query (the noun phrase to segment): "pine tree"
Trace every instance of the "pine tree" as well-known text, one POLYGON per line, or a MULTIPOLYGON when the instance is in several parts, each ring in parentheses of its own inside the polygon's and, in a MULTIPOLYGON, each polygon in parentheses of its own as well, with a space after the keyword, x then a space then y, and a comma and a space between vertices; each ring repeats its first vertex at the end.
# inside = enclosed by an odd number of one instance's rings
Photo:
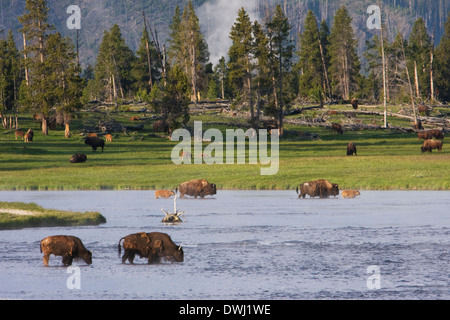
POLYGON ((414 24, 410 35, 408 41, 407 55, 408 61, 408 66, 410 74, 414 76, 415 89, 416 97, 427 98, 430 96, 430 75, 429 71, 430 65, 430 51, 432 46, 430 36, 428 35, 425 23, 423 19, 419 17, 414 24))
POLYGON ((253 47, 252 24, 249 16, 243 7, 238 11, 238 16, 232 28, 229 36, 232 42, 228 52, 229 61, 228 62, 229 76, 234 92, 235 96, 239 102, 245 103, 249 106, 251 115, 251 123, 253 127, 255 121, 252 90, 252 74, 254 66, 253 63, 253 47))
POLYGON ((283 91, 284 81, 287 75, 291 72, 293 51, 294 47, 290 38, 290 29, 292 28, 280 5, 277 5, 274 12, 273 17, 266 25, 268 35, 270 52, 270 61, 272 68, 272 80, 273 90, 274 106, 277 117, 280 136, 282 136, 284 104, 289 101, 284 101, 287 96, 283 91))
POLYGON ((143 33, 138 50, 136 52, 136 58, 134 62, 132 67, 133 85, 135 92, 144 89, 148 92, 147 93, 151 91, 153 84, 160 80, 161 74, 161 64, 158 55, 157 50, 153 41, 151 41, 147 30, 144 27, 143 33), (148 52, 150 56, 150 70, 149 67, 149 59, 148 52), (151 73, 151 79, 149 78, 151 73))
POLYGON ((44 68, 45 58, 45 47, 48 34, 52 27, 48 22, 48 8, 45 0, 26 0, 25 9, 27 12, 22 16, 18 18, 23 27, 21 29, 24 39, 24 55, 26 58, 24 62, 27 79, 26 87, 22 88, 22 103, 31 110, 42 114, 42 134, 47 136, 48 132, 47 122, 51 112, 51 99, 48 99, 46 93, 49 88, 47 79, 51 70, 44 68))
MULTIPOLYGON (((299 44, 300 42, 299 59, 299 65, 301 72, 299 83, 300 88, 299 93, 305 97, 310 97, 312 93, 318 90, 323 93, 326 92, 323 87, 324 81, 324 66, 321 53, 319 34, 316 17, 310 9, 305 20, 304 30, 300 37, 299 44)), ((322 101, 322 94, 320 94, 320 101, 322 101)))
POLYGON ((98 93, 99 98, 104 99, 115 102, 117 107, 117 99, 120 98, 124 99, 133 82, 133 78, 131 74, 132 70, 132 66, 135 60, 135 57, 133 53, 125 43, 118 25, 114 25, 109 32, 105 31, 102 41, 99 48, 95 70, 96 87, 100 90, 98 93))
POLYGON ((450 14, 449 12, 447 20, 445 24, 445 29, 444 34, 439 44, 436 49, 435 55, 436 55, 436 68, 437 73, 436 78, 436 85, 438 92, 438 97, 444 102, 450 102, 450 43, 450 14))
POLYGON ((357 40, 355 38, 351 23, 352 19, 345 7, 345 5, 337 10, 334 20, 334 24, 331 31, 329 51, 330 55, 330 76, 334 94, 335 94, 341 97, 345 100, 349 100, 352 94, 357 88, 358 79, 360 68, 360 63, 356 51, 357 40))

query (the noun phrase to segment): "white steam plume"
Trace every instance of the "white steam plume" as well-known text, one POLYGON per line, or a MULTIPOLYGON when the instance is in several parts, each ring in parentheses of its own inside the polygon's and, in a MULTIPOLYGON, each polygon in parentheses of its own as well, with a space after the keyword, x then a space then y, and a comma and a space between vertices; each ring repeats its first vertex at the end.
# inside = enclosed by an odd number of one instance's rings
POLYGON ((259 19, 257 9, 257 0, 209 0, 196 10, 196 11, 200 21, 201 28, 205 35, 206 40, 208 44, 210 55, 210 60, 215 66, 222 56, 227 57, 228 50, 231 45, 231 41, 229 37, 230 31, 238 16, 238 11, 243 7, 244 7, 252 22, 259 19))

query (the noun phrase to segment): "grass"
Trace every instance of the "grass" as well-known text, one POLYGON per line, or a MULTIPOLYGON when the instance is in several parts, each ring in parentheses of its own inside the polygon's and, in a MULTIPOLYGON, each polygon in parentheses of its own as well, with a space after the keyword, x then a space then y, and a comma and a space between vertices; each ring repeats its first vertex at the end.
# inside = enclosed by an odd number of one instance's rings
MULTIPOLYGON (((107 143, 104 152, 93 153, 78 134, 81 124, 86 118, 74 121, 72 125, 72 137, 65 140, 63 129, 49 132, 48 137, 41 134, 38 123, 32 121, 29 114, 18 119, 22 128, 34 128, 35 136, 33 143, 25 143, 20 140, 15 141, 13 132, 0 131, 0 190, 74 190, 129 189, 144 190, 174 188, 184 181, 196 178, 203 178, 215 183, 219 189, 294 189, 299 183, 310 180, 324 178, 339 184, 341 189, 347 188, 379 190, 449 190, 450 154, 445 145, 441 153, 424 154, 420 152, 421 141, 413 133, 400 133, 388 130, 368 131, 351 131, 338 135, 325 128, 287 125, 285 129, 319 134, 321 138, 316 141, 298 141, 295 137, 287 135, 280 143, 280 171, 274 176, 260 176, 261 164, 255 165, 204 164, 176 165, 171 161, 171 150, 177 143, 167 139, 151 137, 151 122, 147 123, 142 131, 133 132, 129 135, 115 134, 112 143, 107 143), (69 158, 73 153, 86 153, 88 158, 85 164, 69 164, 69 158), (346 144, 353 140, 358 146, 358 156, 346 157, 346 144)), ((225 123, 236 124, 243 120, 222 117, 212 113, 191 117, 191 125, 194 120, 204 120, 203 130, 213 127, 221 130, 225 134, 225 129, 232 129, 237 127, 225 123)), ((121 113, 114 116, 124 124, 133 113, 121 113)), ((375 116, 357 116, 362 122, 373 122, 375 116)), ((409 120, 395 119, 397 125, 410 126, 409 120)), ((342 116, 333 116, 332 122, 343 120, 342 116)))
POLYGON ((8 202, 0 202, 0 209, 3 209, 0 213, 0 230, 5 230, 26 228, 66 226, 75 226, 96 225, 101 224, 106 222, 106 220, 99 212, 87 212, 83 213, 70 211, 65 211, 49 209, 45 209, 34 203, 8 202), (21 210, 31 213, 28 215, 16 214, 14 210, 21 210))

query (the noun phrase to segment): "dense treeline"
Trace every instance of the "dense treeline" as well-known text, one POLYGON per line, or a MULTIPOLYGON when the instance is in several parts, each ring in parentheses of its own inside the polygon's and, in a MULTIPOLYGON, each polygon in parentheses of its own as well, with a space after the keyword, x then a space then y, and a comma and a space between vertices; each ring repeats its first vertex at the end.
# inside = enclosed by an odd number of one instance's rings
POLYGON ((183 8, 177 7, 170 25, 170 37, 166 45, 160 43, 156 31, 146 24, 142 31, 139 48, 134 53, 127 45, 118 24, 104 32, 95 65, 80 71, 72 42, 61 36, 47 21, 48 8, 45 0, 27 0, 24 14, 19 18, 25 48, 18 52, 11 31, 5 40, 0 40, 0 112, 13 114, 21 109, 32 111, 42 122, 43 134, 47 129, 47 122, 53 120, 66 125, 66 138, 70 135, 69 124, 83 103, 94 100, 107 101, 118 106, 121 100, 146 100, 169 124, 172 129, 186 124, 189 119, 189 103, 207 99, 228 99, 232 101, 232 108, 249 113, 251 126, 258 127, 262 114, 274 118, 274 126, 282 129, 284 112, 298 102, 322 103, 333 100, 365 99, 378 102, 384 99, 383 84, 386 89, 386 101, 392 103, 411 102, 411 91, 416 102, 450 102, 449 65, 450 39, 450 14, 445 25, 445 33, 437 46, 423 19, 416 20, 408 40, 399 32, 393 42, 389 42, 386 36, 376 35, 368 42, 364 57, 368 63, 367 70, 363 70, 357 51, 357 41, 350 14, 345 6, 338 8, 330 28, 325 20, 318 22, 313 11, 309 11, 298 36, 297 49, 291 36, 292 25, 281 6, 266 14, 263 21, 251 21, 244 7, 240 10, 229 35, 232 42, 227 55, 214 66, 209 62, 208 46, 200 28, 194 5, 191 1, 183 8))

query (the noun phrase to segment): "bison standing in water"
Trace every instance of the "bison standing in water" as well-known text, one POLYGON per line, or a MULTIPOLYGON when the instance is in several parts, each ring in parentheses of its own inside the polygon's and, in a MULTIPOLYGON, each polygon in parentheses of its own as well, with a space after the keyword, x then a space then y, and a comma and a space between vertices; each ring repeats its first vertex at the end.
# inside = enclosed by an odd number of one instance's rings
POLYGON ((184 194, 191 196, 195 198, 199 197, 203 198, 207 195, 216 195, 216 185, 210 183, 206 180, 202 179, 194 179, 196 180, 191 180, 183 183, 179 185, 178 189, 180 193, 180 198, 184 198, 184 194))
POLYGON ((121 251, 121 242, 123 239, 123 247, 125 251, 122 257, 122 264, 127 260, 132 264, 137 253, 141 258, 147 258, 149 264, 158 263, 164 258, 173 262, 184 262, 184 253, 181 246, 175 245, 170 236, 164 233, 156 232, 148 233, 140 232, 142 233, 131 234, 119 240, 118 251, 120 257, 121 251))
POLYGON ((302 183, 296 190, 298 194, 300 189, 299 198, 305 198, 306 195, 308 195, 312 198, 318 197, 323 198, 327 198, 331 196, 335 196, 339 195, 339 189, 338 184, 332 183, 324 179, 312 181, 302 183))
POLYGON ((40 251, 44 253, 43 260, 45 266, 48 266, 50 253, 56 256, 63 256, 62 261, 65 266, 70 266, 74 258, 79 258, 84 260, 88 264, 92 264, 92 252, 86 249, 80 239, 73 236, 69 236, 59 235, 57 236, 50 236, 43 239, 40 243, 40 251))

